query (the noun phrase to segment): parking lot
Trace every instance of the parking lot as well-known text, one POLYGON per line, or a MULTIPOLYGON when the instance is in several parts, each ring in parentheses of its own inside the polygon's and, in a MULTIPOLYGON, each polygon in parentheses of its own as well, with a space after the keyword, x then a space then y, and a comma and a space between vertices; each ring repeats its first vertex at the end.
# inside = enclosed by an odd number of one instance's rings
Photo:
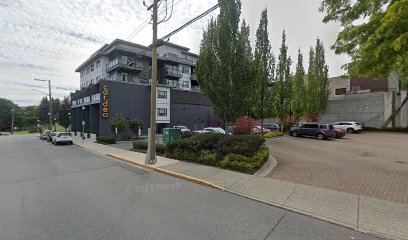
POLYGON ((396 133, 364 132, 359 134, 348 134, 342 139, 320 141, 315 139, 287 137, 267 140, 271 155, 277 159, 278 164, 268 177, 328 189, 373 197, 400 203, 408 203, 408 134, 396 133))

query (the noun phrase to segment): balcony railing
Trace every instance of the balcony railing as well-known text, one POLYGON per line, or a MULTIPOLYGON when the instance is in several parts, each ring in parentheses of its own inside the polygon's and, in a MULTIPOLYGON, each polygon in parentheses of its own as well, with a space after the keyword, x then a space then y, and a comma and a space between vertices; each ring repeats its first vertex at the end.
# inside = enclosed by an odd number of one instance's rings
POLYGON ((140 72, 144 70, 144 67, 143 62, 133 60, 125 62, 123 59, 119 59, 117 58, 107 64, 106 68, 106 72, 110 72, 116 69, 127 70, 133 71, 140 72))
POLYGON ((182 75, 181 71, 179 71, 177 67, 173 67, 169 66, 171 67, 165 67, 164 72, 166 77, 173 78, 177 79, 182 77, 182 75))
POLYGON ((197 81, 197 76, 195 74, 191 74, 190 79, 190 80, 195 81, 197 81))

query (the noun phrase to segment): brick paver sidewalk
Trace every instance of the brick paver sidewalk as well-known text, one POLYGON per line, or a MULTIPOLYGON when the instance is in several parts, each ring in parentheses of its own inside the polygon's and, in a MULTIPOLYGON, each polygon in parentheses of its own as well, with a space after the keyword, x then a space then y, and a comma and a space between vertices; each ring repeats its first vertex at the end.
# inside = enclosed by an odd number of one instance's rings
MULTIPOLYGON (((375 234, 384 237, 395 239, 403 239, 408 240, 408 205, 385 201, 378 199, 325 189, 293 183, 265 177, 261 177, 190 163, 158 157, 157 167, 170 171, 190 176, 204 180, 224 188, 228 191, 276 206, 291 210, 361 231, 375 234)), ((144 163, 145 154, 138 153, 115 148, 94 143, 88 140, 82 146, 82 140, 75 139, 76 143, 91 151, 103 155, 109 155, 135 162, 139 164, 144 163)))

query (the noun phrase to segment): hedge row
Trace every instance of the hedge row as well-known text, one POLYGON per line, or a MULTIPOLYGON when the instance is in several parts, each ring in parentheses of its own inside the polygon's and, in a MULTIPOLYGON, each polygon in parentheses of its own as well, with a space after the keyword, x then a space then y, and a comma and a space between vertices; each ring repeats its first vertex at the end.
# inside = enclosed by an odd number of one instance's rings
POLYGON ((111 137, 97 136, 96 139, 98 143, 109 144, 114 144, 116 143, 115 139, 111 137))
MULTIPOLYGON (((133 149, 138 150, 142 150, 147 151, 148 147, 148 142, 146 141, 140 140, 137 140, 133 141, 133 149)), ((166 149, 166 146, 163 144, 156 144, 156 152, 160 154, 164 154, 166 149)))
POLYGON ((220 167, 233 170, 251 174, 255 173, 259 168, 261 168, 264 163, 268 160, 269 156, 269 149, 265 147, 260 150, 253 156, 252 157, 248 157, 231 153, 226 156, 220 163, 220 167))
POLYGON ((253 173, 258 169, 259 169, 269 156, 269 152, 267 148, 260 148, 264 142, 264 138, 259 135, 230 135, 211 133, 205 133, 174 141, 166 145, 165 156, 171 158, 186 161, 194 162, 206 165, 215 166, 247 173, 253 173))

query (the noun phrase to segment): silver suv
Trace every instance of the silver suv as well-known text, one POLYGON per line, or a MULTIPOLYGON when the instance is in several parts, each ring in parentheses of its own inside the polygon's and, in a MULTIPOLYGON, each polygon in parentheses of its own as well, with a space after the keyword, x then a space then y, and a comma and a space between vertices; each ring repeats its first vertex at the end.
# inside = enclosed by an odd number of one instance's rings
POLYGON ((306 136, 317 137, 317 139, 321 140, 329 138, 335 138, 336 134, 333 125, 329 124, 326 124, 309 122, 308 123, 304 123, 298 126, 295 126, 290 129, 289 132, 290 135, 295 137, 302 136, 306 136))

